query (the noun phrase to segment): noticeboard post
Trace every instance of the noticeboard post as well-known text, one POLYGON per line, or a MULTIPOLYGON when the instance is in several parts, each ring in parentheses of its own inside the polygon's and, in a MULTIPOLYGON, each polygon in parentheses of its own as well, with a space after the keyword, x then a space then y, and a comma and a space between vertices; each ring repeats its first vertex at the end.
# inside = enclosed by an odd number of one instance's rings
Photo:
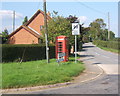
POLYGON ((80 35, 80 24, 78 23, 72 23, 72 35, 75 35, 75 64, 77 61, 77 35, 80 35))

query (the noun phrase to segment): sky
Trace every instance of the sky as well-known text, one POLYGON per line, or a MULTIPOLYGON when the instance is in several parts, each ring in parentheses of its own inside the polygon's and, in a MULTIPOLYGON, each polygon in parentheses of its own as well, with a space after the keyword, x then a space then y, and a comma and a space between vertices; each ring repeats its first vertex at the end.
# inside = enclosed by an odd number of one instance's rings
MULTIPOLYGON (((67 16, 71 15, 79 17, 81 25, 83 23, 84 23, 83 27, 88 27, 90 23, 94 21, 96 19, 101 18, 105 20, 103 21, 107 24, 106 29, 108 25, 108 11, 110 14, 110 30, 114 32, 116 37, 118 37, 118 3, 117 1, 115 2, 108 1, 104 2, 99 0, 99 2, 95 2, 95 0, 91 0, 90 2, 84 2, 80 0, 72 0, 74 1, 66 2, 57 2, 53 1, 51 2, 47 2, 47 12, 48 10, 51 14, 52 16, 53 10, 58 12, 58 15, 65 17, 69 17, 67 16)), ((7 28, 10 34, 12 32, 13 16, 13 10, 15 10, 16 14, 15 23, 15 27, 17 28, 22 24, 22 20, 23 22, 25 16, 28 16, 28 19, 30 19, 38 9, 44 10, 43 9, 43 2, 40 0, 40 2, 36 1, 37 2, 28 1, 30 2, 24 0, 24 2, 19 0, 18 2, 12 1, 7 2, 9 1, 2 2, 2 8, 0 10, 0 21, 2 21, 2 28, 0 28, 0 32, 6 28, 7 28)))

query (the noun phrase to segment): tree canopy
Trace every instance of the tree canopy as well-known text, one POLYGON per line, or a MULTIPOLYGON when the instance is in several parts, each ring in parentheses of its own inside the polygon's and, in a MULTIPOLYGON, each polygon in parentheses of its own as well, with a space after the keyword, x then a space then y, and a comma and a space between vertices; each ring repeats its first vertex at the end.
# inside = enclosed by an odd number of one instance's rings
MULTIPOLYGON (((48 34, 49 32, 48 37, 49 41, 53 41, 51 42, 55 43, 55 40, 57 36, 64 35, 68 37, 69 37, 69 44, 72 45, 74 44, 74 36, 72 34, 72 25, 69 20, 68 20, 65 18, 61 16, 56 16, 58 17, 55 17, 50 20, 49 19, 48 26, 48 34)), ((42 30, 43 35, 44 34, 44 30, 42 30)))
MULTIPOLYGON (((108 29, 104 28, 106 27, 106 24, 105 24, 103 19, 99 18, 101 19, 96 19, 95 21, 91 22, 89 26, 90 28, 89 33, 88 33, 90 37, 94 40, 94 39, 101 40, 108 40, 108 29)), ((115 36, 115 35, 111 30, 110 32, 111 36, 110 37, 112 40, 115 36)))
POLYGON ((1 35, 3 36, 1 37, 7 37, 8 35, 8 31, 5 27, 4 32, 3 30, 1 35))
POLYGON ((74 23, 78 18, 78 17, 70 15, 68 16, 70 17, 65 18, 71 22, 69 23, 74 23))
POLYGON ((5 27, 4 32, 3 30, 1 34, 2 36, 2 43, 6 43, 8 37, 8 33, 9 34, 7 29, 5 27))
POLYGON ((28 17, 26 16, 25 15, 24 21, 21 23, 24 24, 28 21, 28 17))
MULTIPOLYGON (((57 36, 63 35, 69 37, 69 43, 70 45, 74 45, 74 36, 72 34, 72 23, 74 23, 78 18, 78 17, 70 15, 68 15, 70 16, 65 18, 61 16, 56 16, 52 18, 52 19, 48 21, 48 38, 49 42, 51 42, 55 44, 55 40, 57 36)), ((79 25, 81 26, 80 32, 81 32, 80 36, 77 36, 78 42, 81 41, 86 42, 84 41, 89 41, 90 39, 93 40, 109 40, 107 39, 108 37, 108 29, 104 28, 106 27, 106 24, 105 24, 103 19, 96 19, 96 20, 90 23, 89 27, 83 27, 83 25, 79 25)), ((111 31, 110 32, 110 38, 113 39, 115 38, 115 34, 111 31)), ((44 35, 44 30, 42 30, 42 34, 44 35)))

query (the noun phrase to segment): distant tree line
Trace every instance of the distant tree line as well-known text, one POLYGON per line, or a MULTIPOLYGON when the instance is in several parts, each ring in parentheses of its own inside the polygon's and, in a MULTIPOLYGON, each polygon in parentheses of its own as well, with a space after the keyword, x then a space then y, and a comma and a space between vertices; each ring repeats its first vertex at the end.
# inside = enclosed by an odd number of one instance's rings
MULTIPOLYGON (((106 24, 105 24, 103 19, 99 18, 101 19, 96 19, 95 21, 91 22, 89 26, 89 30, 87 34, 85 35, 88 37, 92 39, 93 40, 102 40, 107 41, 108 39, 108 29, 106 29, 106 24)), ((110 39, 114 39, 115 37, 115 36, 114 32, 110 31, 110 39)))
MULTIPOLYGON (((69 37, 69 43, 70 45, 74 45, 74 36, 72 34, 72 23, 74 23, 77 19, 78 21, 78 17, 70 15, 67 17, 65 17, 57 15, 58 16, 54 16, 51 20, 48 21, 48 32, 49 36, 48 34, 49 41, 53 41, 51 42, 55 43, 55 37, 57 36, 64 35, 68 37, 69 37)), ((90 23, 89 27, 83 27, 84 24, 81 24, 80 27, 81 27, 80 29, 81 35, 77 36, 78 41, 87 42, 95 40, 102 40, 107 41, 108 39, 108 29, 106 29, 106 24, 105 24, 103 19, 99 18, 90 23)), ((110 31, 110 40, 112 40, 116 37, 115 36, 114 32, 110 31)), ((42 30, 43 36, 44 34, 44 30, 42 30)))
MULTIPOLYGON (((70 45, 74 45, 74 36, 72 34, 72 23, 73 23, 79 19, 77 18, 79 17, 70 15, 67 17, 59 16, 58 13, 59 12, 53 11, 53 15, 54 14, 51 20, 48 21, 48 37, 49 41, 55 43, 55 37, 57 36, 64 35, 68 37, 69 37, 69 43, 70 45)), ((80 34, 81 35, 77 36, 78 43, 79 41, 82 42, 87 42, 95 40, 102 40, 107 41, 108 39, 108 29, 106 28, 106 24, 105 24, 103 19, 99 18, 90 23, 89 27, 83 27, 84 24, 81 24, 80 27, 80 34)), ((5 43, 7 40, 8 34, 8 30, 6 29, 4 29, 0 35, 0 38, 2 38, 2 43, 5 43)), ((114 32, 110 31, 110 40, 111 40, 115 39, 115 35, 114 32)), ((23 24, 24 24, 28 21, 28 17, 26 15, 22 23, 23 24)), ((42 30, 43 36, 43 38, 42 38, 45 43, 44 33, 44 30, 42 30)))

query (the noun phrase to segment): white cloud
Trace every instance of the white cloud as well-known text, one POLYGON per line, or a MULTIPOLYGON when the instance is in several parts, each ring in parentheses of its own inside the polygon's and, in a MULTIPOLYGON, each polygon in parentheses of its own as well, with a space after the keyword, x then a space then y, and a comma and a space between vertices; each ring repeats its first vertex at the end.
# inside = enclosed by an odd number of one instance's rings
MULTIPOLYGON (((13 18, 13 11, 11 10, 0 10, 0 19, 5 19, 3 18, 8 19, 13 18)), ((16 19, 20 18, 24 18, 22 14, 17 12, 15 12, 15 17, 16 19)))
POLYGON ((79 24, 85 23, 87 21, 87 17, 85 16, 81 16, 77 18, 79 19, 77 20, 81 23, 79 24))

